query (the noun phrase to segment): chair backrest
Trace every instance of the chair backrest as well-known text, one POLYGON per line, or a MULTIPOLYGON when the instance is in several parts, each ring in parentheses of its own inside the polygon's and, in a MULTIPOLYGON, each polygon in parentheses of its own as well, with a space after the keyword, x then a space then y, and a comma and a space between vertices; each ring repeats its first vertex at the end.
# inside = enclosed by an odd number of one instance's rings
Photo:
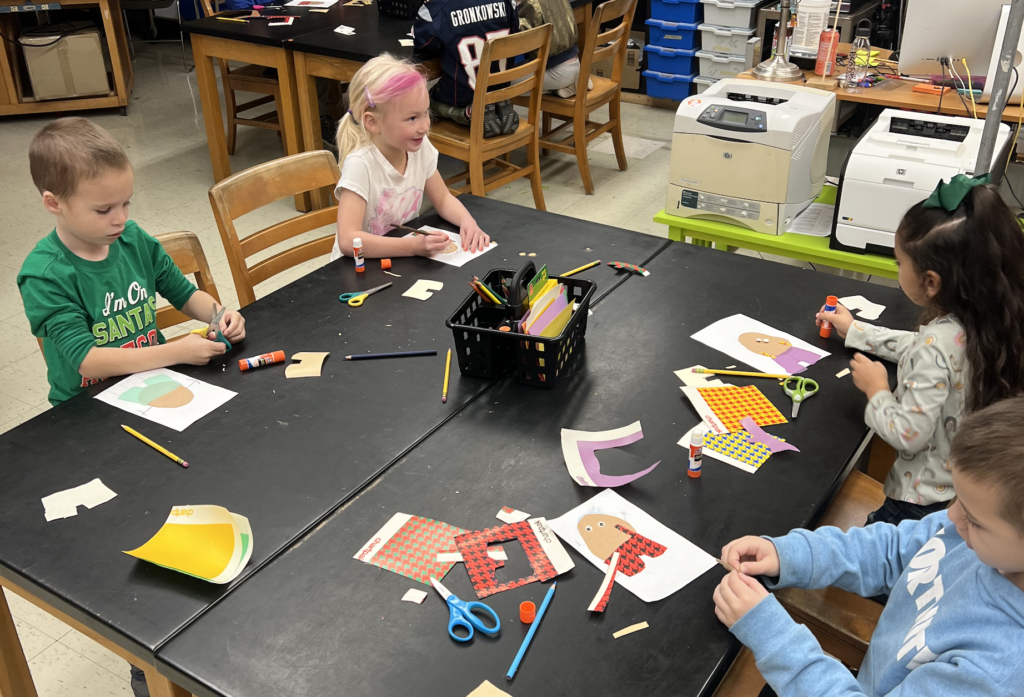
POLYGON ((245 214, 279 200, 326 187, 334 188, 340 178, 338 165, 333 153, 323 150, 293 155, 261 164, 233 175, 210 187, 209 196, 231 269, 240 306, 244 307, 255 301, 254 286, 296 265, 331 252, 336 237, 334 233, 286 249, 249 267, 246 260, 255 254, 302 234, 324 226, 336 224, 338 204, 297 216, 258 231, 240 240, 233 222, 245 214))
POLYGON ((611 0, 596 7, 589 33, 584 44, 585 49, 580 57, 580 74, 577 89, 577 95, 586 95, 592 64, 606 59, 610 56, 614 56, 611 80, 620 84, 630 28, 638 0, 611 0), (612 28, 602 32, 601 26, 619 20, 612 28))
POLYGON ((544 74, 549 51, 552 25, 546 24, 531 30, 488 40, 484 45, 478 66, 470 130, 470 144, 483 142, 483 115, 486 105, 513 99, 530 91, 527 122, 534 126, 538 124, 544 74), (506 70, 505 66, 515 57, 529 54, 537 50, 537 57, 506 70), (489 86, 510 83, 516 80, 522 80, 513 85, 491 90, 489 86), (496 62, 500 62, 498 71, 492 72, 491 68, 496 62))
MULTIPOLYGON (((194 275, 198 289, 209 294, 219 303, 221 302, 205 253, 197 236, 190 232, 173 232, 154 235, 183 275, 194 275)), ((170 305, 157 309, 156 316, 157 327, 162 330, 193 319, 170 305)))

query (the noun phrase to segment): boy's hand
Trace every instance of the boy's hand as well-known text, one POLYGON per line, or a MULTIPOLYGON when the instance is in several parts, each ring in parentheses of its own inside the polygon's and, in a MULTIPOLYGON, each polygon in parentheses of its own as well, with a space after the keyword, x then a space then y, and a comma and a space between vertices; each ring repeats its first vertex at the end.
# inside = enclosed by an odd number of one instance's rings
POLYGON ((714 592, 713 597, 715 604, 715 613, 722 623, 731 628, 738 620, 768 595, 768 591, 760 585, 757 580, 745 574, 734 571, 726 575, 714 592))
POLYGON ((780 572, 780 564, 777 550, 772 542, 763 538, 755 536, 745 536, 729 543, 722 549, 721 558, 734 569, 747 576, 763 575, 773 577, 778 576, 780 572))
POLYGON ((227 310, 221 319, 220 324, 220 332, 229 342, 233 344, 245 338, 245 321, 241 314, 237 311, 231 310, 227 310))
POLYGON ((463 251, 473 252, 486 250, 490 243, 490 239, 488 235, 482 231, 474 219, 471 218, 460 226, 460 233, 463 245, 463 251))
POLYGON ((825 312, 823 306, 816 316, 816 325, 820 327, 823 321, 829 321, 839 337, 845 339, 850 326, 853 321, 852 313, 846 308, 840 304, 836 306, 836 312, 825 312))
POLYGON ((857 388, 867 395, 869 400, 877 393, 883 391, 889 391, 889 382, 887 370, 881 362, 873 361, 863 354, 857 353, 851 361, 850 366, 854 383, 857 388))
POLYGON ((173 344, 178 352, 178 363, 194 365, 206 365, 212 358, 226 353, 226 347, 223 343, 212 341, 197 334, 189 334, 173 344))
POLYGON ((427 231, 422 231, 422 234, 415 236, 415 253, 419 256, 432 256, 444 250, 451 240, 446 233, 427 231))

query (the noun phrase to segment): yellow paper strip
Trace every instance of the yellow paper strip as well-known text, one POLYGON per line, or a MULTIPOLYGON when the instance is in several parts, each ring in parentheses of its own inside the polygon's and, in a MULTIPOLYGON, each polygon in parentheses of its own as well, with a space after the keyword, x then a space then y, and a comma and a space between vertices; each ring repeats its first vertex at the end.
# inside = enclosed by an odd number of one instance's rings
POLYGON ((616 639, 629 634, 648 628, 649 626, 648 622, 645 621, 640 623, 629 626, 614 633, 612 637, 616 639))

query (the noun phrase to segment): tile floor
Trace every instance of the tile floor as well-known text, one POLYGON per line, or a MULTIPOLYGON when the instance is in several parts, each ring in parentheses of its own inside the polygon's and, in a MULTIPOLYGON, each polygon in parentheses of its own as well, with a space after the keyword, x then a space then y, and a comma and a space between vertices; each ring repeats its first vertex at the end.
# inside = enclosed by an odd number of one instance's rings
MULTIPOLYGON (((152 234, 186 229, 199 235, 225 305, 238 307, 225 254, 206 195, 213 182, 195 76, 184 71, 178 46, 136 43, 136 85, 127 118, 116 111, 84 114, 112 132, 124 144, 136 168, 132 218, 152 234)), ((15 279, 21 263, 40 237, 52 228, 52 218, 42 209, 28 173, 27 150, 34 133, 52 117, 7 117, 0 122, 0 242, 0 434, 48 409, 45 365, 25 318, 15 279)), ((663 206, 674 114, 669 110, 623 104, 623 123, 629 167, 627 172, 618 171, 610 142, 596 143, 589 151, 596 196, 585 195, 574 157, 554 153, 543 162, 543 178, 548 211, 664 237, 667 230, 651 220, 663 206)), ((7 594, 40 697, 130 695, 127 663, 20 598, 7 594)), ((282 153, 276 133, 241 127, 232 166, 235 172, 282 153)), ((244 217, 243 235, 295 214, 288 200, 244 217)), ((534 205, 528 184, 518 182, 490 193, 492 198, 530 207, 534 205)), ((257 288, 257 295, 267 294, 326 262, 326 256, 283 274, 257 288)), ((835 138, 831 147, 829 173, 836 175, 852 140, 835 138)), ((456 163, 442 162, 442 170, 456 172, 456 163)), ((809 269, 810 264, 774 259, 809 269)))

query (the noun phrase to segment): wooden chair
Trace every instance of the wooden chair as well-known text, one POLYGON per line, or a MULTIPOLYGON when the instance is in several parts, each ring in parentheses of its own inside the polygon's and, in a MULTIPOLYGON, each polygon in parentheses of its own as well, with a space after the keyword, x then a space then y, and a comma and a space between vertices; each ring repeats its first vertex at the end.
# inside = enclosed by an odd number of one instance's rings
MULTIPOLYGON (((237 126, 241 125, 272 130, 282 132, 278 114, 281 108, 280 86, 276 75, 267 75, 264 66, 248 64, 232 69, 226 59, 218 59, 223 85, 227 119, 227 153, 234 156, 236 146, 237 126), (271 102, 275 103, 275 110, 251 118, 241 116, 242 113, 271 102), (234 92, 245 92, 264 95, 238 105, 234 92)), ((215 13, 210 0, 202 0, 204 12, 207 17, 222 13, 215 13)))
MULTIPOLYGON (((205 254, 197 236, 190 232, 170 232, 155 236, 183 275, 194 275, 198 289, 210 294, 220 305, 221 301, 205 254)), ((172 306, 168 305, 157 310, 156 321, 158 329, 162 330, 193 319, 172 306)))
POLYGON ((251 256, 294 237, 327 225, 335 225, 337 218, 337 204, 302 214, 239 239, 234 223, 239 217, 275 201, 336 184, 340 177, 337 161, 331 152, 320 150, 293 155, 261 164, 233 175, 214 185, 209 192, 212 207, 227 255, 241 308, 255 301, 254 286, 291 267, 331 252, 336 232, 282 251, 249 267, 246 260, 251 256))
POLYGON ((621 127, 621 78, 631 23, 636 6, 636 0, 612 0, 599 5, 595 10, 580 56, 580 73, 575 96, 567 99, 550 94, 544 94, 541 104, 543 130, 540 137, 542 149, 575 154, 587 195, 595 193, 587 153, 588 145, 602 134, 610 131, 619 169, 625 171, 628 166, 623 145, 621 127), (614 56, 611 79, 589 74, 592 63, 614 56), (603 124, 588 120, 591 113, 607 104, 609 111, 609 121, 603 124), (601 26, 617 21, 614 27, 602 33, 601 26), (564 122, 552 131, 552 117, 564 122), (593 81, 594 89, 588 91, 588 81, 593 81), (571 133, 564 132, 571 127, 571 133))
POLYGON ((469 128, 443 118, 433 123, 429 138, 439 152, 467 163, 466 171, 445 180, 453 194, 470 193, 481 196, 518 178, 529 176, 536 209, 545 210, 539 164, 539 116, 543 78, 550 44, 551 26, 545 25, 528 31, 489 40, 485 43, 481 53, 472 108, 473 117, 469 128), (514 134, 483 139, 483 116, 486 105, 514 98, 528 90, 530 94, 526 101, 528 115, 514 134), (538 54, 536 58, 512 68, 491 72, 494 61, 504 62, 536 50, 538 54), (500 157, 524 145, 527 150, 527 166, 519 167, 500 157), (517 84, 491 90, 491 86, 510 82, 520 80, 517 84), (467 179, 469 185, 456 189, 451 184, 467 179), (500 171, 485 179, 484 171, 496 168, 500 171))

